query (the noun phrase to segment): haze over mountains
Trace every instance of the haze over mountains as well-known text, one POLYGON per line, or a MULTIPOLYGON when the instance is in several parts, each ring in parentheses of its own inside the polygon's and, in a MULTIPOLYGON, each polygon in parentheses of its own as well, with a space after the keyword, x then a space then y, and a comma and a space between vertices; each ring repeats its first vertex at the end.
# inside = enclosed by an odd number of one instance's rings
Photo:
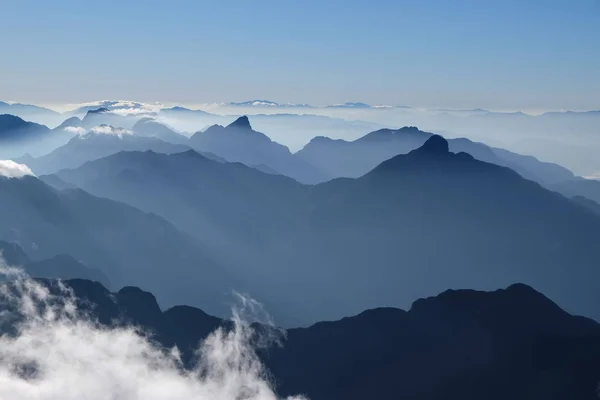
MULTIPOLYGON (((232 325, 223 321, 238 291, 253 297, 267 309, 278 325, 291 328, 281 347, 258 353, 261 362, 274 374, 277 392, 284 395, 307 394, 311 399, 364 398, 376 393, 426 399, 482 398, 496 378, 509 383, 488 398, 565 398, 565 392, 586 400, 594 393, 591 384, 600 380, 600 332, 595 322, 572 314, 600 320, 600 183, 560 164, 502 148, 491 135, 469 135, 475 121, 490 121, 501 130, 517 126, 534 129, 538 121, 550 121, 566 129, 565 120, 594 122, 594 113, 518 114, 503 115, 482 110, 414 110, 409 107, 373 106, 358 102, 323 107, 256 101, 223 104, 209 110, 119 101, 92 103, 60 115, 63 119, 50 127, 12 115, 0 115, 0 137, 4 161, 0 161, 0 249, 9 264, 19 266, 36 278, 89 279, 70 282, 77 294, 100 306, 90 311, 113 330, 113 318, 143 326, 159 344, 182 349, 184 365, 190 369, 196 344, 220 326, 231 329, 232 325), (428 114, 438 120, 463 122, 441 131, 389 123, 401 117, 420 118, 428 114), (464 136, 452 133, 455 126, 466 127, 464 136), (127 286, 139 286, 153 295, 127 286)), ((20 115, 51 115, 36 109, 13 107, 20 115)), ((593 162, 581 170, 595 170, 593 162)))
MULTIPOLYGON (((257 293, 283 323, 306 323, 325 318, 337 318, 366 308, 384 305, 405 306, 416 298, 452 287, 472 287, 490 289, 521 281, 536 286, 571 311, 596 316, 596 308, 587 300, 595 295, 596 265, 600 256, 594 244, 600 235, 600 219, 587 208, 522 177, 508 168, 482 162, 465 153, 450 153, 447 140, 431 135, 422 147, 384 162, 362 177, 355 179, 337 179, 314 186, 304 185, 284 176, 268 174, 239 163, 227 163, 211 160, 191 150, 170 155, 153 152, 121 152, 42 179, 60 187, 79 187, 94 195, 122 202, 163 217, 210 248, 212 257, 223 267, 257 293), (232 245, 238 250, 232 254, 229 250, 232 245), (300 289, 297 295, 290 288, 300 289)), ((234 134, 256 135, 242 119, 243 127, 235 127, 234 134)), ((561 174, 565 171, 552 165, 548 168, 561 174)), ((532 165, 543 169, 544 164, 533 161, 532 165)))
MULTIPOLYGON (((57 192, 37 181, 35 193, 46 204, 45 196, 63 196, 80 188, 93 195, 123 203, 164 218, 180 236, 191 235, 191 243, 200 243, 197 253, 231 275, 223 281, 222 288, 240 284, 260 297, 285 324, 304 324, 326 318, 337 318, 370 307, 389 305, 404 307, 416 298, 452 287, 495 288, 517 282, 532 284, 571 311, 594 316, 596 311, 583 298, 594 293, 595 267, 599 257, 593 243, 598 237, 598 223, 593 204, 566 199, 542 187, 595 202, 594 181, 580 179, 565 167, 462 138, 445 140, 415 127, 376 130, 352 141, 317 136, 296 154, 252 127, 250 118, 242 116, 225 125, 213 125, 190 136, 160 122, 163 110, 132 102, 107 102, 77 109, 66 121, 53 131, 73 138, 44 156, 17 158, 57 192), (293 286, 313 293, 312 300, 290 291, 293 286), (438 276, 434 283, 423 279, 423 268, 438 276), (343 277, 345 284, 332 292, 331 287, 343 277), (533 265, 544 265, 544 271, 536 270, 533 265), (554 242, 552 252, 544 248, 554 242), (375 263, 375 270, 363 267, 375 263)), ((169 115, 211 117, 210 113, 175 107, 164 111, 169 115)), ((86 258, 82 264, 102 270, 113 283, 109 266, 90 265, 86 258)), ((274 105, 237 103, 235 107, 280 108, 274 105)), ((47 257, 59 249, 69 254, 67 248, 48 244, 47 257)), ((338 108, 375 109, 366 105, 349 104, 338 108)), ((193 293, 178 293, 198 305, 193 293)), ((23 136, 6 124, 6 131, 17 137, 23 136)), ((27 250, 31 245, 28 238, 22 246, 27 250)), ((173 298, 159 299, 170 305, 173 298)), ((156 277, 167 276, 156 269, 156 277)))
POLYGON ((355 140, 369 132, 384 128, 395 129, 402 126, 417 126, 422 130, 442 134, 447 138, 465 137, 519 153, 533 155, 546 161, 560 164, 583 176, 592 176, 600 171, 596 155, 600 147, 597 136, 597 128, 600 115, 599 111, 552 111, 536 115, 519 112, 495 111, 480 109, 419 108, 402 105, 371 105, 359 102, 325 106, 283 103, 270 100, 254 100, 239 102, 195 105, 186 107, 128 101, 105 100, 84 104, 62 114, 46 109, 53 117, 51 121, 27 110, 32 107, 37 110, 37 106, 4 104, 0 112, 19 116, 26 120, 56 127, 65 119, 72 116, 84 118, 87 112, 102 109, 122 117, 120 123, 116 124, 110 115, 98 124, 107 124, 131 129, 137 118, 154 117, 188 135, 214 124, 226 125, 240 115, 254 115, 253 126, 276 141, 289 147, 293 153, 298 151, 315 136, 325 136, 336 139, 355 140))

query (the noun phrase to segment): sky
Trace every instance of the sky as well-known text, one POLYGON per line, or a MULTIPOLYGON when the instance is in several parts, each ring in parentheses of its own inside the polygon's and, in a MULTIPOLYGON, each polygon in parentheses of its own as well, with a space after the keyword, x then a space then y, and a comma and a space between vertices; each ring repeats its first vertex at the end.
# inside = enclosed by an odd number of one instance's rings
POLYGON ((78 0, 0 0, 0 100, 52 105, 107 99, 124 99, 151 102, 156 101, 185 104, 268 99, 274 101, 322 105, 358 100, 373 104, 409 105, 418 107, 483 108, 503 110, 600 110, 600 0, 515 0, 494 1, 472 0, 348 0, 224 1, 176 0, 114 1, 90 2, 78 0))

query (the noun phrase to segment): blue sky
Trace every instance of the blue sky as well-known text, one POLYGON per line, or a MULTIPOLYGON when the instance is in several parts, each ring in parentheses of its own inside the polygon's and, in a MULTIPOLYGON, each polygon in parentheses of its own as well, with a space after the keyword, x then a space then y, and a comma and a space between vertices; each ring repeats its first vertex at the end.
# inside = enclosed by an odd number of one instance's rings
POLYGON ((447 0, 293 1, 202 1, 198 0, 142 1, 23 0, 2 2, 1 13, 0 99, 41 103, 71 103, 111 98, 188 103, 235 101, 262 98, 278 101, 323 104, 351 101, 430 107, 513 109, 600 109, 600 0, 451 1, 447 0))

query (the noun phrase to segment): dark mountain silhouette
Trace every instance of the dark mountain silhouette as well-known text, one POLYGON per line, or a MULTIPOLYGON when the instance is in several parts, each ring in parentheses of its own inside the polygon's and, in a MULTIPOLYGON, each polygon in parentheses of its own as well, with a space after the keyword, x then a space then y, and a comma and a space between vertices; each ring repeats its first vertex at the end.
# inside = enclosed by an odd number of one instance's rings
POLYGON ((53 129, 56 130, 63 130, 66 128, 75 128, 82 127, 82 120, 75 116, 67 119, 63 121, 60 125, 53 129))
POLYGON ((314 265, 319 260, 328 260, 329 284, 343 276, 349 293, 362 293, 362 307, 378 304, 406 304, 408 297, 401 303, 394 303, 406 296, 420 297, 427 292, 443 290, 437 284, 442 282, 447 287, 491 288, 519 281, 534 285, 557 300, 561 305, 577 312, 598 316, 598 310, 586 298, 594 295, 595 290, 590 282, 598 279, 596 266, 600 256, 600 252, 593 243, 600 238, 600 220, 581 207, 560 195, 544 189, 536 183, 524 179, 510 169, 479 161, 465 153, 454 154, 447 151, 448 143, 440 136, 432 136, 421 148, 386 161, 360 179, 339 179, 315 186, 310 199, 311 209, 305 223, 312 228, 310 234, 311 240, 303 245, 311 249, 310 256, 301 261, 303 265, 314 265), (373 304, 365 304, 365 299, 372 294, 373 304), (378 267, 365 269, 360 266, 367 264, 378 267))
POLYGON ((109 280, 104 273, 98 270, 88 268, 70 256, 65 254, 61 254, 50 258, 38 261, 32 261, 18 244, 0 241, 0 252, 7 265, 16 266, 21 267, 29 275, 33 277, 66 279, 81 278, 99 282, 106 286, 109 286, 109 280))
POLYGON ((163 141, 178 144, 187 144, 188 140, 187 137, 176 132, 165 125, 159 123, 155 120, 151 118, 141 118, 132 128, 133 132, 138 136, 153 137, 163 140, 163 141))
POLYGON ((199 241, 177 230, 174 226, 158 216, 146 213, 125 204, 95 197, 79 189, 56 191, 35 177, 28 176, 20 179, 0 178, 0 240, 19 243, 31 258, 39 260, 67 253, 89 268, 100 270, 107 276, 111 284, 117 287, 130 284, 139 284, 152 289, 164 304, 188 303, 193 304, 204 304, 219 313, 223 311, 224 296, 235 286, 228 274, 215 263, 199 241))
MULTIPOLYGON (((282 346, 258 351, 268 370, 278 393, 283 396, 302 393, 315 400, 389 398, 469 400, 492 399, 542 400, 550 399, 591 400, 597 397, 597 385, 600 378, 600 325, 591 320, 568 314, 543 295, 526 285, 516 284, 505 289, 488 292, 469 290, 446 291, 437 296, 415 301, 409 311, 392 308, 381 308, 364 311, 358 315, 331 322, 321 322, 306 328, 289 329, 282 339, 282 346)), ((151 333, 154 340, 168 349, 176 345, 181 351, 185 367, 193 367, 194 351, 199 342, 218 327, 230 329, 230 324, 193 307, 177 306, 162 312, 154 296, 135 287, 126 287, 113 294, 99 284, 84 280, 66 281, 80 300, 80 307, 88 310, 101 324, 115 326, 134 324, 151 333)), ((53 281, 44 281, 51 288, 56 288, 53 281)), ((255 325, 259 332, 265 328, 255 325)))
POLYGON ((0 143, 5 144, 9 144, 30 141, 50 133, 50 129, 46 126, 31 122, 26 121, 16 116, 8 114, 2 114, 0 117, 0 143))
POLYGON ((309 183, 320 180, 320 174, 318 170, 300 160, 293 157, 288 148, 271 140, 268 136, 252 129, 248 117, 242 116, 227 126, 213 125, 203 132, 197 132, 190 139, 191 146, 200 151, 211 152, 232 162, 240 162, 247 165, 264 165, 287 176, 291 177, 301 182, 309 183))
POLYGON ((100 196, 111 198, 163 216, 182 229, 217 247, 232 272, 252 281, 252 286, 283 324, 300 324, 333 318, 384 305, 404 307, 418 297, 449 288, 469 287, 488 289, 520 282, 534 285, 571 311, 600 318, 596 302, 600 300, 598 263, 600 259, 600 219, 583 206, 522 177, 511 169, 480 161, 465 153, 450 153, 448 141, 433 135, 423 146, 406 154, 393 157, 359 179, 337 179, 314 186, 302 185, 284 177, 264 174, 238 164, 217 164, 192 152, 169 155, 147 153, 123 153, 88 164, 76 170, 60 172, 59 178, 100 196))
POLYGON ((21 156, 26 153, 37 155, 47 152, 66 140, 65 133, 51 130, 46 126, 24 120, 14 115, 4 114, 0 116, 0 158, 8 158, 13 159, 21 156))
POLYGON ((101 126, 83 135, 74 135, 67 143, 48 154, 34 159, 22 160, 37 174, 49 174, 67 168, 75 168, 88 161, 97 159, 123 151, 143 151, 152 150, 157 152, 172 153, 190 150, 189 146, 178 144, 168 143, 154 137, 144 137, 124 132, 120 133, 118 129, 111 126, 101 126))
MULTIPOLYGON (((358 177, 363 175, 380 163, 398 154, 405 154, 421 146, 432 134, 428 132, 424 132, 415 127, 405 127, 397 130, 383 129, 372 132, 354 141, 335 140, 324 137, 316 137, 302 149, 295 156, 323 171, 329 178, 344 177, 358 177)), ((451 151, 456 152, 467 152, 479 160, 511 168, 526 178, 536 181, 542 184, 551 184, 573 179, 574 175, 567 169, 551 163, 541 162, 531 156, 525 156, 502 149, 490 147, 484 144, 462 138, 448 140, 451 151)))
POLYGON ((290 178, 263 173, 239 163, 218 163, 191 150, 187 152, 169 155, 150 152, 123 152, 88 163, 75 170, 62 170, 56 175, 60 182, 68 182, 96 195, 127 203, 145 211, 155 213, 171 221, 179 228, 201 239, 227 258, 238 273, 260 282, 262 268, 259 261, 264 258, 263 254, 277 250, 273 247, 281 233, 279 229, 288 225, 293 226, 297 221, 293 213, 307 193, 307 188, 290 178), (251 265, 247 265, 249 256, 252 261, 251 265))

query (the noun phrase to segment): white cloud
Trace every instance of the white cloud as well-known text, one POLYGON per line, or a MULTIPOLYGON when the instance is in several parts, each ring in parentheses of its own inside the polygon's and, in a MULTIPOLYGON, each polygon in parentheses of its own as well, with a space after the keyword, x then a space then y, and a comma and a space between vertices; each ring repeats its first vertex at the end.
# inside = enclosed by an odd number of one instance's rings
POLYGON ((119 400, 233 400, 242 398, 248 400, 278 400, 269 383, 264 368, 250 345, 251 326, 243 321, 234 313, 235 328, 230 331, 216 330, 201 344, 197 354, 199 367, 193 371, 183 372, 177 348, 167 352, 160 349, 133 327, 115 328, 101 327, 78 311, 73 298, 65 288, 61 296, 53 296, 48 289, 28 277, 20 270, 7 267, 0 259, 0 274, 8 277, 12 282, 10 291, 6 285, 0 287, 0 299, 15 307, 24 318, 15 335, 0 335, 0 398, 15 400, 35 399, 40 400, 112 399, 119 400))
POLYGON ((109 135, 113 135, 120 136, 132 134, 132 131, 127 130, 123 128, 116 128, 112 126, 108 125, 102 125, 94 127, 91 130, 92 133, 109 135))
POLYGON ((153 110, 145 108, 116 108, 111 110, 111 112, 120 115, 124 116, 131 115, 139 115, 150 114, 154 112, 153 110))
POLYGON ((26 165, 17 163, 11 160, 0 160, 0 175, 9 178, 21 178, 25 176, 35 176, 31 169, 26 165))
POLYGON ((76 134, 81 135, 85 134, 86 132, 85 128, 81 127, 76 127, 68 126, 64 128, 64 132, 65 131, 76 134))

